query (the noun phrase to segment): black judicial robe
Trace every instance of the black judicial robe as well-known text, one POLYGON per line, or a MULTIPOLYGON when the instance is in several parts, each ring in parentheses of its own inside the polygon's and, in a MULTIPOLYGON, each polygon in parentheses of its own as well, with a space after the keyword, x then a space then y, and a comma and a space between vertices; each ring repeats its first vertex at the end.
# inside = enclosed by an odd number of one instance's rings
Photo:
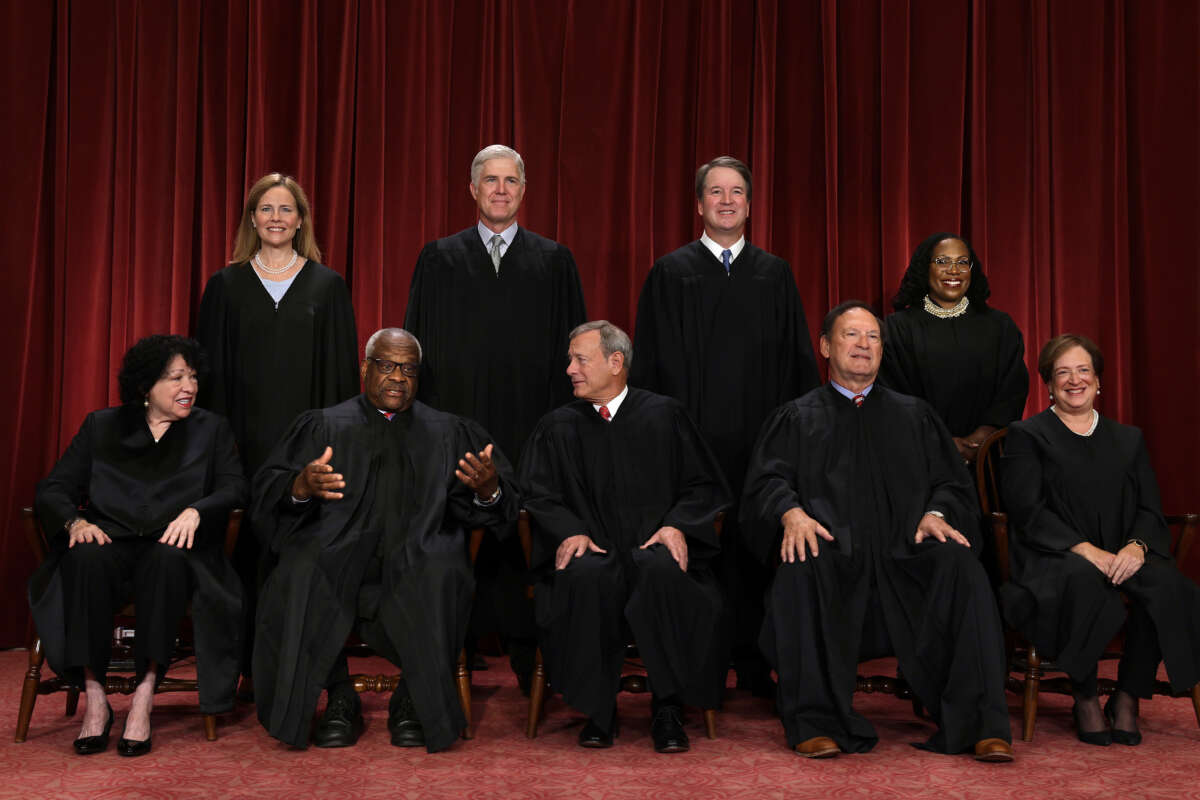
POLYGON ((277 306, 248 262, 228 266, 210 277, 201 301, 195 335, 209 355, 211 375, 201 383, 198 405, 229 417, 247 474, 252 476, 295 417, 303 411, 334 405, 359 393, 357 334, 349 290, 339 273, 311 260, 304 265, 277 306))
POLYGON ((801 299, 787 262, 747 242, 728 272, 699 239, 660 258, 649 272, 639 299, 630 383, 681 401, 716 454, 731 488, 739 494, 751 449, 763 421, 775 408, 819 385, 820 381, 801 299))
POLYGON ((49 666, 62 676, 66 651, 63 590, 58 565, 70 542, 63 525, 81 515, 115 540, 141 537, 159 539, 168 525, 188 506, 196 509, 202 519, 187 557, 193 580, 191 602, 201 711, 209 715, 231 710, 238 669, 237 652, 242 593, 239 581, 223 550, 229 510, 246 504, 247 486, 228 421, 220 416, 195 407, 188 417, 172 423, 157 444, 152 437, 141 408, 117 407, 91 412, 50 474, 38 485, 36 504, 37 517, 48 537, 51 552, 29 581, 29 600, 49 666))
POLYGON ((1022 334, 1008 314, 992 308, 971 305, 965 314, 952 318, 939 318, 916 306, 891 314, 885 321, 885 347, 878 382, 899 392, 922 398, 934 408, 953 436, 965 437, 983 425, 1003 427, 1021 418, 1030 386, 1022 334))
POLYGON ((507 460, 498 448, 493 451, 503 495, 495 506, 483 508, 473 502, 474 492, 458 481, 453 472, 464 452, 480 452, 492 440, 477 423, 435 410, 418 402, 390 422, 361 395, 334 407, 301 414, 255 477, 253 513, 256 530, 279 561, 262 588, 256 626, 254 673, 258 717, 271 735, 297 747, 307 747, 311 719, 328 675, 364 605, 371 605, 371 627, 361 629, 364 641, 402 667, 431 752, 451 746, 465 722, 453 680, 453 665, 463 642, 471 599, 472 583, 467 547, 467 529, 515 521, 518 503, 507 460), (343 499, 295 504, 289 499, 293 480, 306 463, 320 456, 327 444, 333 448, 332 464, 347 480, 343 499), (364 574, 373 555, 381 558, 382 584, 369 604, 364 599, 364 574))
MULTIPOLYGON (((647 627, 674 634, 637 641, 645 662, 676 665, 671 674, 693 676, 688 686, 672 686, 663 694, 682 693, 684 702, 706 708, 719 707, 723 672, 714 659, 721 646, 717 639, 722 600, 708 564, 721 547, 713 524, 718 512, 730 507, 730 496, 716 460, 679 402, 632 386, 611 422, 603 421, 587 400, 577 400, 545 415, 531 436, 521 463, 522 502, 534 520, 533 563, 543 577, 536 590, 539 627, 551 633, 542 640, 551 685, 562 691, 567 702, 600 723, 610 718, 618 688, 625 641, 612 621, 576 615, 577 630, 590 639, 609 633, 598 649, 604 652, 604 664, 581 664, 571 651, 568 637, 555 635, 570 612, 570 592, 557 591, 554 558, 559 544, 570 536, 585 533, 620 564, 626 586, 613 586, 618 616, 623 609, 637 635, 639 618, 655 618, 647 627), (688 581, 677 586, 681 597, 690 606, 684 615, 672 601, 631 592, 634 571, 645 568, 644 556, 651 552, 637 549, 662 526, 673 526, 685 533, 689 556, 688 581), (600 669, 604 681, 585 680, 585 674, 600 669)), ((681 572, 671 559, 670 578, 681 572)))
POLYGON ((1087 675, 1123 624, 1128 613, 1121 594, 1142 605, 1152 620, 1173 689, 1184 692, 1200 681, 1200 587, 1179 572, 1170 555, 1170 533, 1162 513, 1158 487, 1140 430, 1102 416, 1091 437, 1076 435, 1049 409, 1010 427, 1001 466, 1002 495, 1011 520, 1010 535, 1011 583, 1001 588, 1001 601, 1007 620, 1071 675, 1087 675), (1064 590, 1076 570, 1099 573, 1088 561, 1069 552, 1069 547, 1084 541, 1114 553, 1132 539, 1142 539, 1150 551, 1142 568, 1118 588, 1101 581, 1070 584, 1088 597, 1070 597, 1064 590))
POLYGON ((868 751, 878 740, 871 725, 851 708, 857 661, 882 653, 864 653, 862 637, 870 599, 877 599, 875 610, 906 679, 941 728, 925 746, 947 752, 968 751, 980 738, 1009 736, 1003 682, 1004 653, 1000 617, 979 558, 978 508, 972 483, 942 422, 926 402, 875 385, 860 409, 828 384, 781 407, 763 426, 747 476, 741 514, 746 541, 765 562, 778 561, 782 514, 797 505, 834 535, 834 542, 821 541, 819 556, 777 568, 760 643, 779 676, 778 702, 790 747, 815 735, 832 736, 845 751, 868 751), (913 541, 921 517, 935 509, 971 542, 971 550, 953 542, 913 541), (783 596, 782 591, 800 570, 809 576, 810 596, 783 596))
POLYGON ((405 325, 422 343, 423 363, 418 398, 436 408, 476 420, 495 436, 496 444, 517 464, 529 433, 543 414, 571 399, 571 385, 565 374, 568 331, 587 320, 583 295, 575 262, 569 248, 521 227, 505 253, 498 275, 474 225, 454 235, 428 243, 419 256, 411 283, 405 325))

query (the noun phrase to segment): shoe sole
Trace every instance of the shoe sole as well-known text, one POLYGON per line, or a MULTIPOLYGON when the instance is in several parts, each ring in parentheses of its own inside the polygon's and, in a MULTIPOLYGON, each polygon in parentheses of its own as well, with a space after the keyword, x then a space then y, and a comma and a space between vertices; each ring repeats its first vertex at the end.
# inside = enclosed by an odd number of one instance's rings
POLYGON ((804 753, 797 751, 795 751, 798 756, 809 759, 824 759, 836 757, 839 754, 840 750, 836 748, 830 749, 820 750, 810 753, 804 753))
POLYGON ((986 763, 1003 763, 1012 762, 1014 759, 1013 755, 1004 753, 992 753, 990 754, 974 756, 975 760, 986 763))

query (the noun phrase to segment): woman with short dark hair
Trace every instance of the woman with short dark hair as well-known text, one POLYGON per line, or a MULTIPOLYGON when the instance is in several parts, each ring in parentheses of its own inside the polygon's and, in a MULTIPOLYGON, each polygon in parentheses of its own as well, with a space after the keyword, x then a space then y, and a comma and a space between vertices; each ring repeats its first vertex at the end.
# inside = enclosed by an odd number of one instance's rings
POLYGON ((118 379, 122 406, 91 412, 50 474, 37 486, 36 511, 52 551, 30 580, 30 603, 48 662, 57 674, 87 693, 83 726, 73 746, 81 756, 105 750, 114 718, 104 687, 111 651, 113 615, 128 599, 127 588, 131 583, 137 616, 133 650, 137 684, 117 752, 132 757, 151 751, 150 716, 155 688, 168 666, 179 624, 190 602, 193 609, 201 710, 208 714, 230 710, 237 671, 236 647, 241 595, 238 580, 222 549, 229 510, 246 502, 246 484, 230 428, 224 417, 192 407, 206 358, 197 342, 178 336, 155 335, 139 340, 125 355, 118 379))
POLYGON ((949 429, 962 458, 972 463, 979 446, 993 431, 1021 418, 1026 401, 1029 380, 1021 332, 1008 314, 988 306, 989 285, 978 256, 962 237, 949 233, 936 233, 920 243, 914 252, 893 302, 894 311, 885 321, 885 343, 879 383, 901 392, 927 400, 949 429))
POLYGON ((1157 484, 1140 430, 1101 416, 1095 408, 1104 364, 1100 349, 1088 338, 1068 333, 1050 340, 1041 351, 1038 370, 1049 391, 1050 408, 1009 428, 1001 472, 1002 496, 1013 526, 1010 538, 1011 582, 1000 590, 1006 619, 1063 669, 1073 681, 1077 735, 1082 742, 1098 745, 1139 743, 1138 700, 1152 696, 1158 665, 1162 661, 1175 691, 1190 690, 1200 679, 1200 587, 1180 573, 1170 554, 1171 538, 1161 508, 1157 484), (1097 661, 1123 624, 1126 644, 1118 668, 1117 689, 1102 711, 1098 700, 1097 661))

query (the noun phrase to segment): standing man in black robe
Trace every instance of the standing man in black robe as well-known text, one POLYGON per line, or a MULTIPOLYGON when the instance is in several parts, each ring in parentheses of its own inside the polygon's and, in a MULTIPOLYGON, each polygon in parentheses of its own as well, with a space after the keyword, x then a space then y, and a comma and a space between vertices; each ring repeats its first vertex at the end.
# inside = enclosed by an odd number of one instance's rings
POLYGON ((720 590, 708 565, 719 549, 714 519, 730 502, 718 464, 680 403, 670 398, 627 386, 627 368, 633 350, 627 334, 605 320, 583 324, 571 332, 568 370, 577 400, 546 415, 531 436, 521 463, 523 498, 536 526, 535 563, 545 574, 536 591, 537 616, 551 685, 590 719, 578 737, 581 747, 610 747, 616 727, 616 705, 628 625, 646 666, 653 695, 652 739, 657 752, 684 752, 690 747, 681 712, 684 703, 708 709, 719 707, 725 670, 716 643, 723 605, 720 590))
POLYGON ((342 646, 353 628, 377 652, 403 668, 404 677, 390 700, 388 726, 394 746, 426 746, 430 752, 449 747, 466 724, 451 672, 465 636, 473 583, 465 533, 470 528, 511 523, 519 511, 506 460, 479 424, 415 403, 421 359, 420 343, 407 331, 390 327, 371 336, 360 369, 364 393, 338 405, 300 415, 255 477, 253 512, 257 530, 279 561, 262 588, 253 661, 259 719, 271 735, 299 748, 308 744, 310 722, 322 689, 328 689, 329 701, 312 738, 322 747, 353 746, 362 730, 361 704, 349 679, 342 646))
MULTIPOLYGON (((451 236, 428 243, 421 252, 412 278, 405 325, 425 346, 420 399, 435 408, 475 420, 493 433, 497 446, 517 464, 527 437, 542 415, 571 399, 570 384, 561 371, 568 331, 586 320, 582 288, 571 250, 518 225, 517 218, 526 185, 524 160, 513 148, 493 144, 477 153, 471 165, 469 190, 479 209, 477 224, 451 236)), ((471 630, 476 634, 496 631, 508 637, 514 671, 526 690, 532 666, 534 631, 532 610, 525 594, 524 558, 514 538, 502 546, 493 532, 486 535, 475 565, 479 584, 471 630)))
MULTIPOLYGON (((700 166, 696 176, 697 209, 705 227, 701 238, 657 260, 647 278, 639 300, 631 381, 634 385, 681 400, 716 454, 736 500, 740 497, 748 458, 763 420, 777 407, 819 385, 820 380, 801 299, 789 263, 745 241, 745 232, 752 192, 752 174, 743 162, 725 155, 700 166)), ((753 641, 764 614, 762 597, 770 576, 744 547, 734 512, 730 514, 722 533, 722 555, 718 570, 731 604, 729 625, 739 686, 763 697, 771 694, 768 671, 753 641)))
POLYGON ((747 476, 741 516, 748 542, 764 561, 781 559, 769 592, 760 645, 779 675, 778 704, 789 745, 801 756, 818 758, 871 750, 878 738, 872 726, 851 708, 858 661, 894 654, 904 675, 939 727, 924 748, 947 753, 972 752, 979 761, 1012 761, 1010 726, 1004 692, 1005 656, 1000 619, 988 580, 978 557, 978 509, 972 484, 945 426, 927 402, 875 385, 882 352, 881 322, 865 304, 851 300, 832 309, 821 326, 820 351, 829 361, 830 383, 781 407, 763 427, 747 476))

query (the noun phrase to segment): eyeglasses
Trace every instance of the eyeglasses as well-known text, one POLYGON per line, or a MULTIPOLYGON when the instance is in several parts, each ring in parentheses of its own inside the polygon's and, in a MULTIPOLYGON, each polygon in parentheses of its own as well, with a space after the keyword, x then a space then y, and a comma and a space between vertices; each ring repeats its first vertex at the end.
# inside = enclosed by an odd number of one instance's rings
POLYGON ((950 268, 956 266, 961 271, 970 271, 973 265, 969 258, 963 258, 955 260, 944 256, 940 256, 932 259, 931 263, 946 271, 950 271, 950 268))
POLYGON ((372 357, 368 357, 365 359, 375 363, 376 367, 380 373, 385 375, 390 374, 398 367, 405 377, 413 378, 418 376, 420 369, 419 364, 404 363, 400 363, 389 360, 372 357))

